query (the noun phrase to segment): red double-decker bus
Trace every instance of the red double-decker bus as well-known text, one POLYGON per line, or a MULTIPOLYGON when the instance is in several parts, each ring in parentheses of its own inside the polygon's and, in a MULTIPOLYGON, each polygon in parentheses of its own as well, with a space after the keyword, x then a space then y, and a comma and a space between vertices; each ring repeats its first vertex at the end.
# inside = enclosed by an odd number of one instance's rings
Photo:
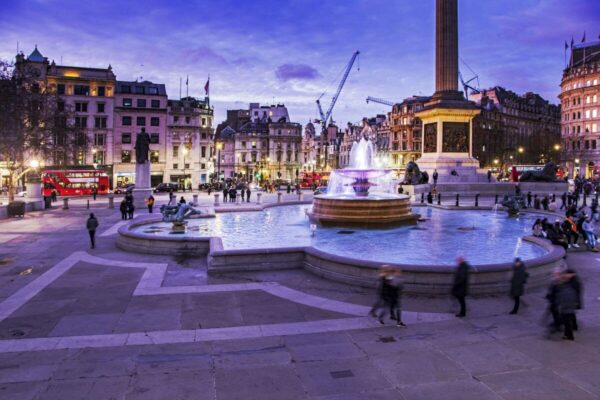
POLYGON ((63 196, 92 195, 93 188, 97 187, 97 194, 107 194, 109 190, 109 178, 104 170, 94 169, 47 169, 42 172, 43 196, 50 196, 55 189, 57 194, 63 196))

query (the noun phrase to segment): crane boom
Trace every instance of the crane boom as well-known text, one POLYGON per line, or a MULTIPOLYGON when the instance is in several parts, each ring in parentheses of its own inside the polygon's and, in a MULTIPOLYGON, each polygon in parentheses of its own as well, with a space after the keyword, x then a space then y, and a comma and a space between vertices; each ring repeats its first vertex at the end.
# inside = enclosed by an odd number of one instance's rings
POLYGON ((326 113, 324 114, 321 106, 320 99, 323 95, 320 96, 316 101, 321 119, 321 123, 324 130, 325 129, 330 118, 334 107, 338 99, 348 77, 354 63, 360 52, 356 51, 352 56, 347 65, 341 80, 338 85, 337 89, 334 95, 328 108, 326 113))
POLYGON ((377 98, 369 96, 366 100, 367 103, 371 102, 385 105, 389 106, 393 106, 396 102, 380 98, 377 98))

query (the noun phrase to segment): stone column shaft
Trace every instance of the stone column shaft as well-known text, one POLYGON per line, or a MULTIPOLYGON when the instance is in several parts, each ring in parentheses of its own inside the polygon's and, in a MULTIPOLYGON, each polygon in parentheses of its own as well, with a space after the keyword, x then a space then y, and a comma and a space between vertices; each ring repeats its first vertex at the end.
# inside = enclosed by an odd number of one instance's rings
POLYGON ((458 91, 458 27, 457 0, 436 0, 436 92, 458 91))

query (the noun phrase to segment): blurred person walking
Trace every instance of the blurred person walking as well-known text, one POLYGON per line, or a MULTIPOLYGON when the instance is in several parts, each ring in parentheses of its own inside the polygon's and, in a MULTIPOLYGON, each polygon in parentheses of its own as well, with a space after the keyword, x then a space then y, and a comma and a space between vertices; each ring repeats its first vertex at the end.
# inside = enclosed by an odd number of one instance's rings
POLYGON ((91 249, 95 249, 95 232, 99 225, 98 221, 93 213, 90 213, 88 220, 87 218, 86 227, 87 229, 89 234, 91 245, 91 249))
POLYGON ((457 263, 458 265, 454 275, 454 280, 452 288, 452 295, 456 298, 459 303, 460 307, 460 311, 456 315, 456 317, 466 317, 466 303, 465 299, 468 293, 468 286, 470 266, 461 255, 457 259, 457 263))
POLYGON ((520 304, 520 298, 524 292, 524 286, 526 282, 529 275, 525 268, 525 265, 520 258, 517 257, 514 262, 511 281, 511 285, 510 294, 514 301, 514 305, 512 311, 509 313, 512 315, 517 314, 520 304))

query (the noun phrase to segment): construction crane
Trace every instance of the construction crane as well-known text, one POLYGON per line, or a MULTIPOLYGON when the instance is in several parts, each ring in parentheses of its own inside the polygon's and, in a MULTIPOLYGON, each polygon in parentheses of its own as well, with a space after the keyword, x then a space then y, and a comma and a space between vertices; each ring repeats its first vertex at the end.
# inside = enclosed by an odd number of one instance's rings
POLYGON ((368 96, 366 100, 367 104, 370 102, 376 103, 389 106, 392 106, 398 102, 396 102, 384 99, 368 96))
POLYGON ((459 68, 459 78, 463 87, 464 94, 466 99, 469 100, 469 89, 471 90, 471 94, 476 94, 480 93, 480 89, 478 75, 467 65, 465 61, 461 59, 462 62, 465 66, 473 75, 473 77, 465 81, 461 72, 459 68), (474 80, 476 83, 471 84, 474 80))
POLYGON ((320 120, 315 120, 316 123, 320 123, 322 127, 322 131, 325 131, 326 128, 334 107, 338 99, 346 81, 354 63, 360 53, 358 50, 352 56, 346 67, 341 80, 338 85, 337 89, 334 95, 328 108, 326 113, 324 113, 321 104, 320 100, 325 94, 325 92, 322 93, 316 101, 320 117, 320 120))

